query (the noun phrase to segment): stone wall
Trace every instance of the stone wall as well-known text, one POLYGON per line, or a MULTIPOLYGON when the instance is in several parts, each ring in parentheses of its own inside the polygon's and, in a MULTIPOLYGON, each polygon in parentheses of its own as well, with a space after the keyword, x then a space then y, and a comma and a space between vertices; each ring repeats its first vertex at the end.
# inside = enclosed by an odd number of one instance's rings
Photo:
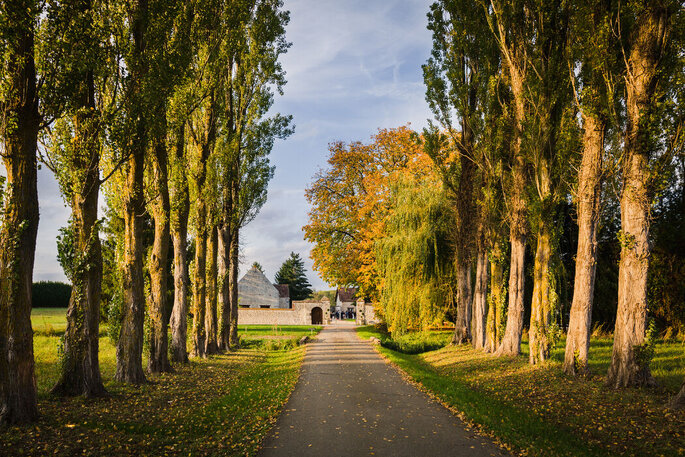
POLYGON ((312 325, 312 310, 317 307, 321 308, 323 313, 323 323, 326 324, 330 323, 330 318, 328 310, 329 306, 329 299, 325 299, 320 302, 298 301, 294 301, 292 309, 282 309, 274 308, 270 309, 248 308, 239 308, 238 321, 239 325, 312 325))
POLYGON ((378 323, 378 320, 375 315, 374 307, 372 303, 364 303, 358 300, 357 304, 356 325, 369 325, 378 323))

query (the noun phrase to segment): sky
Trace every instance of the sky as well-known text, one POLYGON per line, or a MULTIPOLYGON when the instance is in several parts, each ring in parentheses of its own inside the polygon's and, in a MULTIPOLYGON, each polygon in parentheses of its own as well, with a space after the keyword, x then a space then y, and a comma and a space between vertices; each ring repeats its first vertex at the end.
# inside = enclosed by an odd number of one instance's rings
MULTIPOLYGON (((425 100, 421 66, 428 59, 432 45, 426 17, 431 0, 285 0, 285 9, 289 10, 291 19, 285 35, 293 45, 282 58, 287 80, 283 96, 277 96, 271 113, 292 114, 296 133, 287 139, 275 143, 271 158, 276 173, 269 186, 268 199, 258 216, 241 233, 241 275, 255 260, 263 266, 267 277, 272 280, 283 261, 294 251, 304 259, 308 278, 315 290, 325 290, 336 286, 326 284, 312 268, 311 245, 305 240, 302 228, 307 222, 308 204, 303 194, 317 171, 326 168, 329 144, 335 141, 369 141, 379 128, 391 128, 409 124, 416 130, 421 130, 432 116, 425 100)), ((39 171, 40 220, 37 244, 34 280, 67 281, 56 259, 56 238, 59 228, 65 225, 69 214, 50 171, 44 168, 39 171)))

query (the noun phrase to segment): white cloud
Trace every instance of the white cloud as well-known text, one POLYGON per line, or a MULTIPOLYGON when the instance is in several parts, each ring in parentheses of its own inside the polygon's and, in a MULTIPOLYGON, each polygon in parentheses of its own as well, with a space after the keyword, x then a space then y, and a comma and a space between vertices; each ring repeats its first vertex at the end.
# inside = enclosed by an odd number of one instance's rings
MULTIPOLYGON (((270 280, 291 251, 298 252, 304 258, 310 281, 318 289, 329 287, 312 272, 312 262, 309 256, 311 245, 303 239, 301 227, 307 223, 308 206, 304 196, 304 188, 310 183, 315 172, 326 165, 329 143, 337 140, 350 141, 367 141, 380 128, 396 127, 411 122, 413 128, 420 130, 431 115, 425 102, 421 66, 429 56, 431 45, 430 32, 426 30, 426 14, 433 0, 285 0, 285 6, 291 13, 291 21, 287 29, 287 38, 294 44, 282 60, 288 81, 284 96, 277 98, 273 111, 293 115, 297 133, 285 141, 277 141, 272 156, 272 162, 276 167, 276 173, 269 190, 269 198, 260 215, 243 231, 241 253, 244 270, 255 261, 260 261, 270 280)), ((42 170, 39 177, 39 192, 41 215, 38 238, 35 279, 65 279, 56 260, 56 237, 58 228, 66 224, 69 212, 59 197, 56 184, 48 171, 42 170)))

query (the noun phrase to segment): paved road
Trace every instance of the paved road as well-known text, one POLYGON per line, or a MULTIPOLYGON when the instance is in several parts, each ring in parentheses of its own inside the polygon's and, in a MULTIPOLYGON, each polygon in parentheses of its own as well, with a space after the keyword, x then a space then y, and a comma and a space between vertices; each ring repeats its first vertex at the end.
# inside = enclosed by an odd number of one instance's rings
POLYGON ((461 421, 439 404, 403 380, 397 371, 383 361, 369 343, 359 340, 353 326, 341 324, 326 327, 308 348, 299 381, 276 425, 270 432, 259 455, 264 457, 281 456, 428 456, 435 457, 458 456, 500 456, 504 454, 488 440, 466 430, 461 421))

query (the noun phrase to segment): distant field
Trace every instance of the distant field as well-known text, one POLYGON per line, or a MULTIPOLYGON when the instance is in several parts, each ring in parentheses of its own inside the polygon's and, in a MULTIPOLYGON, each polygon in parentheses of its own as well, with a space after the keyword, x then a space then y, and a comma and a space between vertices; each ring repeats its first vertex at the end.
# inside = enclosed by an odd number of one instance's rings
POLYGON ((31 318, 32 326, 34 331, 42 333, 50 333, 50 326, 56 332, 64 332, 66 328, 66 314, 67 308, 32 308, 31 318))

